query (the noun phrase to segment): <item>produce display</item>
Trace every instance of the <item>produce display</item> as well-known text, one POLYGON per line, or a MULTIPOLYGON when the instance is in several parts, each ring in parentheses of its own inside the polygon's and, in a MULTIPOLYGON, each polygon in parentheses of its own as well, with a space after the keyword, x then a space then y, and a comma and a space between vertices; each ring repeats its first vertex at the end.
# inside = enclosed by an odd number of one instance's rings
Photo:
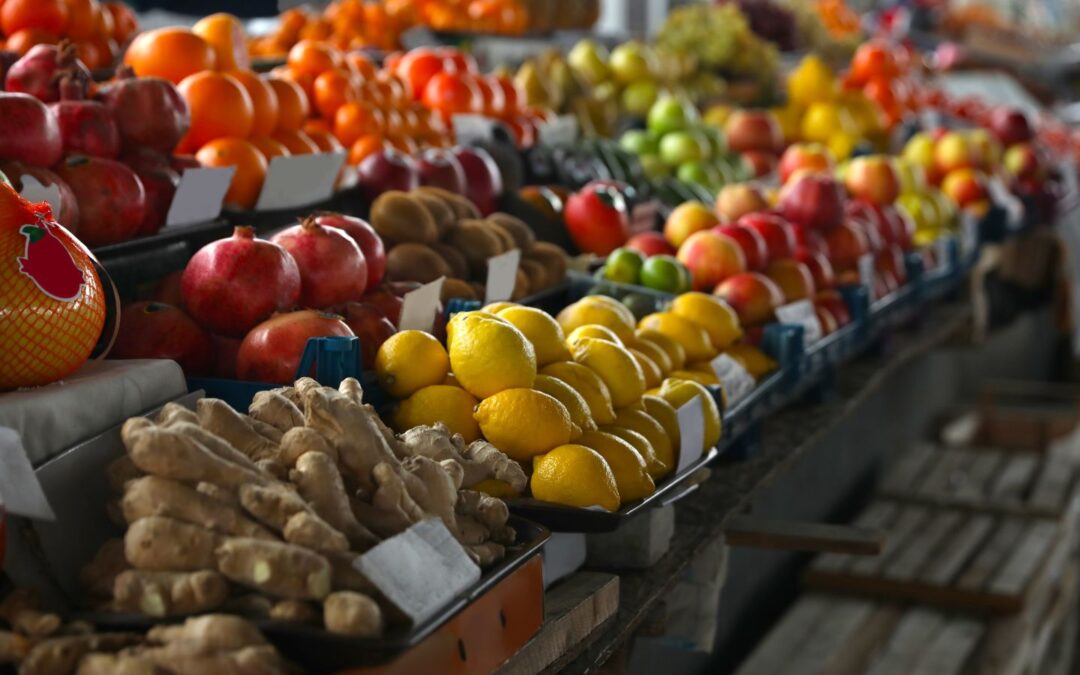
MULTIPOLYGON (((16 0, 10 4, 5 2, 3 10, 0 14, 0 28, 6 51, 22 56, 37 45, 56 45, 63 41, 71 42, 80 60, 92 69, 108 68, 138 29, 135 13, 126 3, 111 0, 99 3, 95 0, 16 0)), ((6 60, 4 65, 10 65, 10 60, 6 60)))

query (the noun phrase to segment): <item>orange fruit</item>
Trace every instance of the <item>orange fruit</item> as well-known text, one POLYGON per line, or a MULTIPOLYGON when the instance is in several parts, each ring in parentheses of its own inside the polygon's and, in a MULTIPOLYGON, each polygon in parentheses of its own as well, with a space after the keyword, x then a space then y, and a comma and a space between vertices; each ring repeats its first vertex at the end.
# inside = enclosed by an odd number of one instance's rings
POLYGON ((244 138, 250 135, 254 120, 254 109, 252 101, 245 88, 234 78, 228 74, 211 71, 203 71, 185 78, 177 88, 188 104, 191 120, 188 133, 180 140, 178 152, 189 152, 197 150, 207 143, 216 139, 226 137, 244 138))
POLYGON ((300 129, 308 117, 309 109, 308 100, 300 86, 290 80, 273 77, 269 77, 267 80, 277 97, 279 111, 277 129, 290 131, 300 129))
POLYGON ((217 13, 205 17, 198 21, 192 28, 192 32, 201 37, 211 46, 216 56, 216 66, 218 70, 227 71, 250 68, 250 58, 247 51, 246 38, 243 26, 239 19, 229 13, 217 13))
POLYGON ((225 203, 245 209, 252 209, 255 205, 265 179, 268 165, 267 160, 254 144, 241 138, 218 138, 201 147, 196 154, 198 161, 205 167, 218 167, 235 166, 236 170, 225 198, 225 203))
POLYGON ((22 56, 32 47, 38 44, 55 44, 59 41, 56 36, 49 32, 33 28, 27 28, 16 32, 8 38, 5 45, 6 49, 17 53, 22 56))
POLYGON ((84 41, 93 36, 97 28, 99 20, 98 15, 102 11, 98 4, 97 0, 64 0, 67 10, 67 16, 65 36, 74 41, 84 41))
POLYGON ((255 136, 266 136, 272 133, 277 127, 279 114, 277 95, 271 85, 257 74, 249 70, 235 70, 228 73, 242 85, 251 99, 253 110, 253 121, 250 135, 255 136))
POLYGON ((350 147, 347 162, 354 165, 358 164, 369 155, 382 151, 387 145, 381 136, 376 134, 360 136, 350 147))
POLYGON ((138 30, 137 20, 133 10, 123 2, 116 0, 110 0, 102 3, 102 8, 111 16, 112 28, 111 37, 121 44, 126 43, 138 30))
POLYGON ((314 106, 323 118, 332 119, 340 106, 346 103, 358 100, 359 92, 347 70, 335 67, 325 71, 317 76, 313 84, 313 92, 314 106))
POLYGON ((308 22, 308 18, 304 11, 298 8, 293 8, 283 12, 280 16, 279 35, 291 43, 295 42, 299 37, 299 33, 308 22))
POLYGON ((478 109, 481 103, 481 99, 470 78, 459 75, 443 72, 437 74, 429 80, 422 94, 422 101, 428 108, 439 111, 445 115, 460 113, 469 113, 478 109))
POLYGON ((344 152, 345 148, 332 133, 325 131, 315 131, 311 132, 304 132, 318 148, 319 152, 327 153, 336 152, 344 152))
POLYGON ((333 27, 331 23, 321 18, 317 18, 308 22, 299 32, 298 37, 302 40, 309 40, 319 42, 323 42, 331 37, 333 31, 333 27))
POLYGON ((209 44, 201 37, 186 28, 172 27, 147 31, 136 36, 129 46, 124 57, 124 63, 131 66, 138 76, 154 76, 163 78, 177 84, 186 77, 207 70, 213 70, 216 62, 215 53, 209 44))
POLYGON ((364 80, 371 80, 375 78, 377 70, 375 65, 367 56, 362 53, 353 51, 346 54, 344 58, 347 66, 356 74, 364 80))
POLYGON ((307 74, 313 78, 325 71, 343 65, 342 57, 339 50, 325 43, 310 39, 302 39, 290 49, 287 59, 287 63, 291 70, 300 75, 307 74))
POLYGON ((35 29, 56 35, 63 34, 67 26, 69 11, 67 6, 63 0, 5 0, 0 11, 0 26, 5 34, 10 36, 23 29, 35 29))
POLYGON ((351 147, 356 140, 364 135, 380 133, 383 127, 383 120, 380 114, 368 104, 361 102, 352 102, 342 105, 337 111, 334 118, 334 133, 342 144, 351 147))
POLYGON ((289 156, 292 154, 285 145, 279 141, 269 136, 254 136, 248 140, 253 145, 263 154, 269 164, 275 156, 289 156))
POLYGON ((314 154, 319 152, 319 147, 305 132, 298 130, 289 131, 279 130, 273 135, 273 139, 283 144, 289 151, 291 155, 308 154, 314 154))
POLYGON ((302 130, 309 135, 319 132, 333 133, 332 128, 332 120, 329 120, 317 118, 310 118, 303 123, 302 130))

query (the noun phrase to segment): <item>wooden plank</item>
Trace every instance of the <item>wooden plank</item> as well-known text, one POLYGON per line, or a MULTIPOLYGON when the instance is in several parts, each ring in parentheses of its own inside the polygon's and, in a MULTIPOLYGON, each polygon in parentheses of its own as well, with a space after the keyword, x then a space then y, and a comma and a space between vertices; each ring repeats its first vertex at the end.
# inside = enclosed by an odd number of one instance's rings
POLYGON ((836 603, 833 597, 820 594, 808 594, 799 599, 742 664, 735 675, 775 675, 782 672, 790 657, 811 635, 820 618, 836 603))
POLYGON ((991 592, 1006 594, 1020 594, 1026 588, 1038 569, 1058 535, 1058 526, 1053 521, 1041 521, 1028 530, 1019 544, 1001 569, 986 586, 991 592))
POLYGON ((980 501, 985 500, 991 481, 1000 469, 1005 460, 1005 456, 1002 452, 986 450, 978 452, 978 456, 969 468, 963 482, 955 492, 955 497, 960 500, 967 501, 980 501))
POLYGON ((851 570, 852 574, 869 575, 875 575, 888 564, 889 560, 906 546, 908 541, 928 517, 929 512, 926 508, 916 505, 909 505, 902 508, 893 524, 888 531, 888 538, 884 549, 881 555, 875 558, 862 558, 852 563, 851 570))
POLYGON ((1020 502, 1028 487, 1038 467, 1038 456, 1028 454, 1018 454, 1006 463, 987 496, 992 500, 1010 502, 1020 502))
POLYGON ((926 649, 910 675, 959 675, 966 667, 981 637, 987 629, 984 622, 968 619, 951 619, 944 627, 926 649))
POLYGON ((922 481, 916 486, 915 493, 923 497, 950 497, 954 492, 957 478, 966 474, 968 468, 977 456, 972 451, 964 449, 941 450, 942 456, 931 474, 925 475, 922 481))
MULTIPOLYGON (((886 528, 891 523, 898 510, 897 504, 893 502, 878 501, 873 503, 859 515, 854 524, 859 527, 870 529, 886 528)), ((855 559, 851 556, 835 553, 826 553, 816 557, 811 565, 814 569, 837 572, 847 568, 855 559)))
POLYGON ((882 490, 888 492, 908 492, 923 472, 931 469, 941 455, 938 447, 931 444, 919 444, 903 453, 893 466, 888 469, 882 481, 882 490))
POLYGON ((727 521, 724 532, 727 546, 782 550, 842 553, 873 556, 880 554, 884 545, 885 531, 852 526, 763 519, 750 516, 732 516, 727 521))
POLYGON ((963 520, 961 513, 956 511, 936 511, 930 519, 895 557, 882 572, 886 578, 900 581, 915 579, 920 571, 927 566, 940 549, 945 546, 947 537, 963 520))
POLYGON ((825 665, 823 671, 829 675, 862 675, 871 662, 885 640, 891 636, 904 613, 898 605, 884 604, 875 607, 872 612, 847 639, 842 650, 838 651, 825 665))
POLYGON ((1075 480, 1074 462, 1057 457, 1049 457, 1044 461, 1028 498, 1028 503, 1032 508, 1050 512, 1057 512, 1063 510, 1066 496, 1075 480))
POLYGON ((495 672, 499 675, 534 675, 550 665, 571 647, 580 642, 615 615, 619 605, 619 578, 615 575, 592 572, 578 572, 549 589, 545 594, 545 621, 540 631, 511 658, 495 672))
POLYGON ((875 603, 866 600, 842 598, 837 600, 832 607, 817 621, 809 638, 792 656, 784 672, 812 675, 824 672, 825 665, 840 650, 844 648, 850 635, 864 622, 874 609, 875 603))
POLYGON ((984 542, 987 536, 992 531, 995 520, 987 515, 974 515, 967 520, 956 534, 949 539, 946 546, 919 575, 919 580, 933 584, 945 585, 952 581, 964 565, 984 542))
POLYGON ((988 543, 977 555, 963 572, 956 584, 958 588, 969 590, 981 589, 1014 549, 1023 534, 1023 521, 1016 518, 1005 518, 1000 520, 988 543))
POLYGON ((944 623, 944 616, 939 612, 923 608, 916 608, 905 613, 892 636, 884 647, 880 656, 870 669, 866 675, 910 675, 915 661, 921 654, 926 645, 931 641, 944 623))

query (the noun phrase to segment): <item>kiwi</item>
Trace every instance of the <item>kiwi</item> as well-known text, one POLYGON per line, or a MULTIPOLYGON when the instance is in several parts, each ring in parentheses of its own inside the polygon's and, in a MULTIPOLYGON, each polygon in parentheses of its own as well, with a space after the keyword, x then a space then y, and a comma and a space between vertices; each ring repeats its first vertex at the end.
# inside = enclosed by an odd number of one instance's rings
POLYGON ((486 294, 486 289, 485 285, 478 282, 469 282, 470 287, 472 288, 477 299, 484 301, 486 294))
POLYGON ((524 258, 520 262, 520 269, 525 273, 528 278, 531 292, 536 293, 550 286, 548 279, 548 273, 543 264, 536 260, 524 258))
POLYGON ((387 256, 386 277, 393 281, 415 281, 421 283, 428 283, 443 276, 450 276, 452 272, 451 268, 441 256, 431 248, 422 244, 410 243, 404 243, 394 247, 387 256))
POLYGON ((416 191, 424 192, 442 199, 452 207, 456 214, 458 219, 477 219, 482 217, 482 215, 474 204, 464 196, 451 192, 442 188, 430 186, 422 186, 416 191))
POLYGON ((458 219, 455 211, 451 205, 446 201, 432 194, 417 190, 410 194, 422 204, 428 211, 432 217, 437 230, 437 238, 442 236, 446 229, 455 223, 458 219))
POLYGON ((514 238, 516 247, 520 249, 523 253, 528 253, 532 248, 535 242, 535 235, 531 228, 522 220, 512 215, 500 212, 496 212, 488 216, 487 220, 495 223, 508 232, 514 238))
POLYGON ((548 242, 536 242, 527 257, 540 263, 547 273, 549 286, 560 282, 565 278, 567 270, 567 254, 557 246, 548 242))
POLYGON ((437 242, 431 246, 444 260, 450 267, 452 271, 452 276, 459 279, 469 279, 469 265, 467 260, 463 254, 455 248, 444 242, 437 242))
POLYGON ((432 215, 420 200, 407 193, 400 191, 388 191, 377 197, 371 207, 370 222, 378 234, 390 240, 405 243, 432 243, 438 239, 438 229, 432 215))
POLYGON ((500 241, 501 253, 505 253, 517 247, 515 240, 508 230, 502 227, 496 222, 488 220, 479 221, 490 231, 493 232, 500 241))
POLYGON ((444 241, 459 251, 466 258, 472 277, 477 278, 484 278, 487 260, 501 252, 501 241, 496 234, 479 221, 469 220, 463 220, 448 230, 444 241))
POLYGON ((470 300, 476 300, 481 299, 476 294, 472 286, 467 282, 457 278, 448 278, 444 280, 441 292, 441 299, 444 304, 451 299, 458 298, 470 300))
POLYGON ((512 301, 517 301, 530 295, 532 291, 528 275, 524 271, 519 268, 516 274, 515 283, 511 298, 512 301))

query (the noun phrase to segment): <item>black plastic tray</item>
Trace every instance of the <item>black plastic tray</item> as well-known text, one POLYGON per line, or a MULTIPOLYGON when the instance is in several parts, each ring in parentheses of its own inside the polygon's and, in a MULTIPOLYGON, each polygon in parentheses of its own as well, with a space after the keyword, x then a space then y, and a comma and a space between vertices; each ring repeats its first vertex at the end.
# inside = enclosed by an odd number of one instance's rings
POLYGON ((667 479, 658 486, 652 495, 614 512, 565 506, 529 498, 517 498, 505 500, 513 513, 543 524, 553 532, 606 532, 614 530, 639 512, 664 500, 666 496, 671 496, 686 479, 699 469, 707 465, 720 456, 720 451, 715 446, 689 466, 682 474, 667 479))
MULTIPOLYGON (((429 619, 416 626, 391 628, 382 639, 359 638, 337 635, 313 626, 269 620, 252 620, 285 657, 303 667, 305 672, 318 673, 336 672, 355 667, 379 665, 390 661, 427 638, 478 598, 488 592, 539 553, 551 534, 546 527, 512 514, 509 523, 515 530, 517 535, 514 547, 509 548, 505 559, 485 572, 475 585, 455 598, 429 619)), ((125 615, 94 613, 79 616, 101 628, 143 630, 159 623, 141 615, 125 615)))

